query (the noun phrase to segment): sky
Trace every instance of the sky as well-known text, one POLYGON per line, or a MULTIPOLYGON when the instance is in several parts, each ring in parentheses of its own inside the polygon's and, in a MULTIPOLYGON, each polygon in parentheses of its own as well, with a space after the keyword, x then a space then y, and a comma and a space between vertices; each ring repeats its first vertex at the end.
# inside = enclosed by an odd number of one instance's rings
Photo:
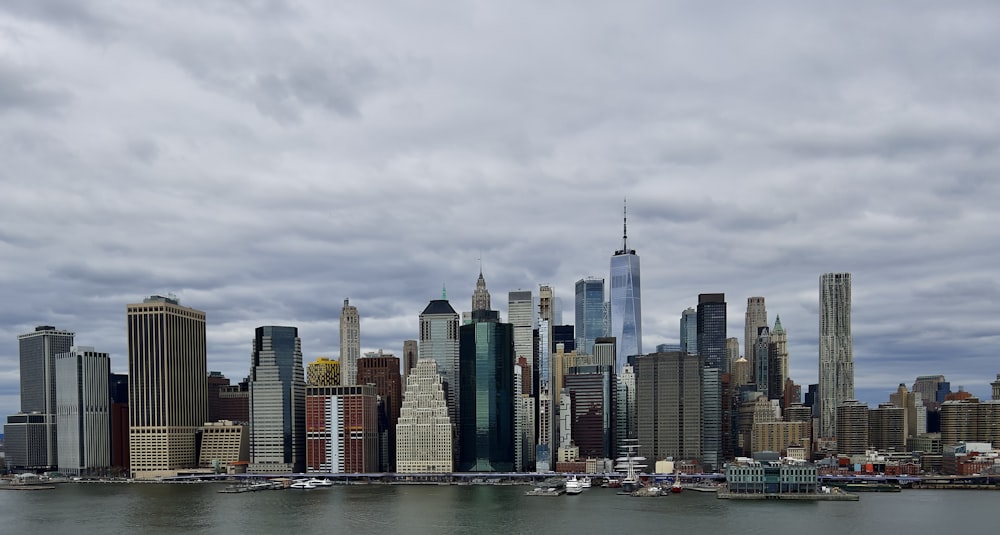
POLYGON ((401 353, 402 340, 417 338, 418 314, 445 289, 456 310, 468 310, 481 264, 495 307, 506 317, 507 291, 552 285, 562 301, 564 324, 573 322, 573 284, 586 275, 607 278, 611 253, 622 245, 623 203, 627 198, 629 244, 641 258, 644 349, 678 341, 679 315, 703 293, 726 293, 729 335, 742 340, 747 296, 765 296, 770 323, 779 315, 789 336, 790 374, 801 385, 818 381, 818 278, 825 272, 851 272, 856 397, 874 405, 919 375, 938 374, 984 398, 1000 369, 1000 285, 996 278, 1000 257, 1000 5, 995 2, 803 2, 387 1, 374 2, 7 0, 0 5, 0 415, 19 410, 18 336, 44 324, 76 332, 76 343, 110 353, 113 371, 127 372, 125 305, 167 292, 207 314, 208 367, 236 380, 248 375, 254 328, 263 325, 297 325, 306 361, 339 356, 338 317, 345 297, 360 310, 362 350, 401 353))

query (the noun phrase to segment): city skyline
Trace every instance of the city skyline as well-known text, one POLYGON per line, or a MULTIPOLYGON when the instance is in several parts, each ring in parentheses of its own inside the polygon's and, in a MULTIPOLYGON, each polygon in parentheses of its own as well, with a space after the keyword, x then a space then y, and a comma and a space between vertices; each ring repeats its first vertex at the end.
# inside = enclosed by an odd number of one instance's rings
POLYGON ((480 264, 504 319, 507 292, 551 284, 570 324, 575 280, 592 276, 610 281, 608 258, 621 244, 621 200, 628 197, 629 246, 642 253, 643 349, 678 341, 678 320, 703 292, 726 293, 729 336, 743 338, 746 298, 765 296, 769 319, 779 316, 788 335, 790 375, 800 386, 818 382, 818 275, 829 272, 851 272, 856 397, 873 405, 918 376, 940 374, 984 399, 996 374, 1000 287, 995 280, 999 186, 990 178, 1000 170, 997 83, 1000 6, 923 5, 902 15, 900 6, 733 5, 723 14, 669 5, 594 6, 511 4, 501 12, 482 5, 417 12, 399 6, 353 6, 348 17, 321 3, 271 4, 225 12, 197 6, 121 6, 90 2, 41 8, 27 2, 0 5, 0 80, 0 140, 5 195, 0 200, 0 298, 11 305, 0 312, 0 413, 15 414, 19 407, 17 336, 45 324, 76 333, 75 343, 109 353, 113 372, 127 370, 127 335, 121 308, 151 294, 177 294, 182 304, 206 312, 207 366, 239 381, 248 374, 254 327, 291 324, 299 328, 305 360, 339 356, 338 317, 343 298, 359 308, 362 353, 382 349, 400 356, 403 340, 418 338, 418 314, 446 287, 456 312, 465 312, 480 264))

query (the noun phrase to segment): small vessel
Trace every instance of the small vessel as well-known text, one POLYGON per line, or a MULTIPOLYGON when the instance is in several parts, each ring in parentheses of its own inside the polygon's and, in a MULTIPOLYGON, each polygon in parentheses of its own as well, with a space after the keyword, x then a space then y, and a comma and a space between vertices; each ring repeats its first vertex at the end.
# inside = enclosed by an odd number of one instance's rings
POLYGON ((592 484, 592 481, 590 477, 586 476, 583 477, 579 479, 581 487, 585 489, 590 488, 591 488, 592 484))
POLYGON ((308 480, 308 483, 313 485, 317 487, 326 487, 333 486, 333 482, 328 479, 324 478, 312 478, 308 480))
POLYGON ((580 482, 575 475, 570 475, 567 479, 565 483, 565 490, 567 495, 574 495, 582 493, 583 488, 580 482))
POLYGON ((315 484, 310 483, 310 480, 306 479, 297 479, 288 487, 294 489, 313 489, 317 488, 315 484))
POLYGON ((681 483, 681 479, 679 474, 676 468, 674 474, 673 482, 670 488, 670 493, 680 493, 683 491, 683 487, 681 483))

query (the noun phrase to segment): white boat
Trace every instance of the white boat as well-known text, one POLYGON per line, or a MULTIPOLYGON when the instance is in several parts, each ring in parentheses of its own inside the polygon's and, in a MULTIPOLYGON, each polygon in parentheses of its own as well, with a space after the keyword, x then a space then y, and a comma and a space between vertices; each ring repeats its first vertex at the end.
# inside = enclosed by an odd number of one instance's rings
POLYGON ((590 477, 586 476, 585 476, 581 478, 580 477, 579 481, 582 488, 587 489, 587 488, 591 488, 592 484, 592 481, 590 477))
POLYGON ((316 487, 328 487, 333 485, 333 482, 328 479, 324 478, 312 478, 308 480, 308 483, 313 485, 316 487))
POLYGON ((295 481, 291 484, 289 488, 296 489, 313 489, 318 488, 314 485, 307 479, 300 479, 295 481))
POLYGON ((580 482, 575 475, 570 475, 567 479, 565 483, 565 490, 567 495, 574 495, 579 494, 584 490, 580 482))

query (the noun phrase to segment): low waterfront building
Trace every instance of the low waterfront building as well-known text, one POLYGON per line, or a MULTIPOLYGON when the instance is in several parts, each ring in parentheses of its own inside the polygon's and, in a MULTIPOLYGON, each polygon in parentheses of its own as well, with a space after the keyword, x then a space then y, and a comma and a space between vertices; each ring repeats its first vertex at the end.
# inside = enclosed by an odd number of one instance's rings
POLYGON ((815 465, 808 463, 796 462, 788 460, 762 461, 746 458, 738 458, 733 462, 729 463, 726 468, 726 480, 729 493, 742 494, 816 493, 819 488, 817 469, 815 465))
POLYGON ((212 422, 208 422, 200 429, 201 439, 199 457, 199 468, 215 468, 217 472, 221 468, 240 461, 249 461, 249 434, 247 425, 226 420, 212 422))

